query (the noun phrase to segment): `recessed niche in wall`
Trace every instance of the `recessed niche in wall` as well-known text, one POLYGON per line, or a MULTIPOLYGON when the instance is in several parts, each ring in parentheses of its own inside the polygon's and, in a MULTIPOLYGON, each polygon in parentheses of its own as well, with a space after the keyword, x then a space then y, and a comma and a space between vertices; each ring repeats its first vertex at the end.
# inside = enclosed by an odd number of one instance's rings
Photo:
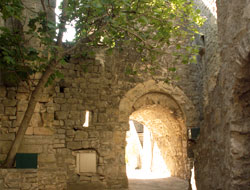
POLYGON ((97 160, 96 151, 92 150, 84 150, 82 151, 78 151, 76 155, 76 167, 77 173, 96 173, 96 171, 97 163, 96 165, 97 160))
POLYGON ((60 87, 60 93, 64 93, 65 87, 61 86, 60 87))

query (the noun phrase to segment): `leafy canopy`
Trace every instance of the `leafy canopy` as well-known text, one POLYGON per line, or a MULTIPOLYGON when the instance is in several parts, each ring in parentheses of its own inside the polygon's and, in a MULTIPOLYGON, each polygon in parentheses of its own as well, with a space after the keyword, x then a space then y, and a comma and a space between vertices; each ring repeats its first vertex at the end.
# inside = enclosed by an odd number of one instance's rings
MULTIPOLYGON (((199 15, 199 10, 194 10, 194 5, 192 0, 68 0, 64 0, 65 6, 61 5, 64 13, 59 16, 59 23, 54 23, 54 21, 49 19, 48 13, 53 8, 44 6, 44 0, 40 0, 43 6, 43 10, 36 12, 23 4, 21 0, 1 0, 0 5, 0 11, 3 19, 8 20, 17 20, 22 26, 22 32, 20 32, 20 28, 16 31, 15 24, 11 27, 0 27, 0 69, 14 73, 14 78, 20 80, 27 79, 29 75, 39 71, 44 71, 51 61, 55 60, 61 63, 65 63, 64 57, 59 57, 66 54, 61 52, 74 53, 78 47, 85 47, 85 51, 80 53, 84 57, 93 56, 91 49, 102 46, 106 48, 108 52, 112 52, 114 48, 125 47, 134 49, 140 57, 141 62, 154 62, 157 57, 165 54, 164 48, 170 47, 175 47, 176 51, 175 55, 177 59, 181 59, 183 63, 188 63, 193 56, 197 51, 195 47, 184 45, 184 40, 192 40, 195 33, 197 33, 197 27, 201 25, 204 21, 199 15), (73 23, 76 31, 76 35, 70 49, 64 49, 61 45, 61 35, 67 23, 73 23), (24 9, 28 9, 34 16, 28 19, 28 25, 22 13, 24 9), (40 43, 34 47, 34 39, 40 43)), ((57 76, 61 76, 58 71, 51 77, 51 81, 57 76)), ((169 71, 175 71, 175 68, 170 68, 169 71)))

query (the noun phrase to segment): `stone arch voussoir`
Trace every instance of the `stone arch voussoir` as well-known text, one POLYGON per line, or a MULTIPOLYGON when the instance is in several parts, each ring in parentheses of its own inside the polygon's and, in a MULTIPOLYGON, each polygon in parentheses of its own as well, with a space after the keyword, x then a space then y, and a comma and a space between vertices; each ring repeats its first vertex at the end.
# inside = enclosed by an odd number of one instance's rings
POLYGON ((133 112, 133 106, 138 99, 144 95, 150 93, 160 93, 165 94, 169 96, 174 99, 179 106, 181 110, 183 113, 184 118, 187 128, 195 127, 197 125, 198 121, 198 115, 195 107, 192 102, 186 95, 179 87, 164 83, 165 82, 159 82, 152 80, 150 80, 145 82, 137 85, 133 88, 128 91, 121 100, 120 102, 119 109, 119 121, 122 122, 127 122, 129 118, 129 117, 133 112))

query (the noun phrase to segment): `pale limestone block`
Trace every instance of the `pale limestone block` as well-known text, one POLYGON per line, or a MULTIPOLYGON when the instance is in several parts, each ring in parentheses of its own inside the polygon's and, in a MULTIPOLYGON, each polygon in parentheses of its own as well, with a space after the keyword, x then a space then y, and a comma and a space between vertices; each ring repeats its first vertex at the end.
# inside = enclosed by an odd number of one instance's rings
POLYGON ((33 127, 41 127, 43 124, 42 119, 40 113, 34 113, 32 116, 30 123, 30 126, 33 127))
POLYGON ((17 111, 20 112, 25 112, 28 106, 28 101, 26 100, 20 100, 19 102, 18 100, 17 107, 17 111))
POLYGON ((25 135, 33 135, 34 133, 34 128, 32 127, 28 127, 25 133, 25 135))
POLYGON ((36 104, 35 108, 34 113, 36 113, 40 112, 41 106, 41 104, 40 103, 36 103, 36 104))
POLYGON ((39 164, 41 162, 56 162, 56 158, 54 154, 39 154, 38 159, 39 164))
POLYGON ((42 113, 42 118, 45 124, 47 124, 51 123, 52 124, 54 120, 54 114, 52 113, 42 113))
POLYGON ((23 143, 20 147, 19 151, 17 152, 22 153, 42 153, 43 151, 43 149, 41 145, 36 145, 32 144, 28 145, 23 145, 23 143))

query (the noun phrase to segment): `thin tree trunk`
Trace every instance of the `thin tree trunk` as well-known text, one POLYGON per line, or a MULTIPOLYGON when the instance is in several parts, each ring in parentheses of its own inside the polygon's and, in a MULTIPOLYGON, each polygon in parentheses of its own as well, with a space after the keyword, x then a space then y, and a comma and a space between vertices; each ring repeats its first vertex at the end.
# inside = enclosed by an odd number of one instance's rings
POLYGON ((28 106, 23 119, 20 125, 15 139, 9 152, 3 167, 9 168, 13 166, 16 154, 20 146, 26 131, 28 127, 36 106, 37 102, 39 101, 40 95, 41 94, 48 79, 53 72, 56 65, 56 61, 51 64, 48 67, 44 73, 39 81, 38 85, 36 86, 34 91, 32 92, 28 106))
MULTIPOLYGON (((12 144, 10 151, 9 151, 3 167, 8 168, 12 167, 14 164, 16 154, 21 144, 31 119, 35 109, 35 107, 38 102, 43 89, 50 76, 54 71, 54 70, 57 65, 59 59, 65 56, 65 52, 63 53, 58 53, 55 60, 51 63, 43 74, 37 86, 36 86, 34 91, 32 92, 28 106, 23 119, 20 125, 14 141, 12 144)), ((62 14, 62 18, 61 22, 62 26, 60 27, 58 36, 57 41, 57 46, 62 47, 62 40, 66 22, 65 20, 66 14, 66 8, 68 4, 68 0, 63 0, 62 14)), ((43 6, 45 12, 47 11, 46 10, 43 6)), ((43 0, 41 1, 43 4, 43 0)))

